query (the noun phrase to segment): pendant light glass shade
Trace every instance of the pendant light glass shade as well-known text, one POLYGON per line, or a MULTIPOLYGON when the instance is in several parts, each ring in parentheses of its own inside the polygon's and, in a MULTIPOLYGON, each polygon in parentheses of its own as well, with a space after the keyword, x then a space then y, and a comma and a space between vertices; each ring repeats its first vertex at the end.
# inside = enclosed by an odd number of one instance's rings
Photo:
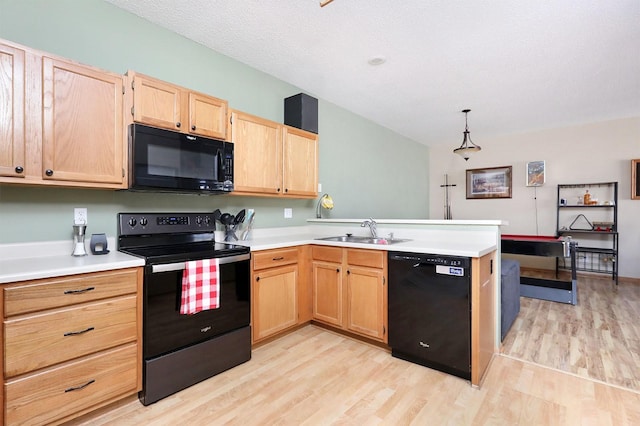
POLYGON ((465 114, 465 129, 463 133, 463 141, 460 147, 453 150, 453 152, 461 156, 467 161, 472 153, 477 152, 481 150, 480 146, 476 145, 472 142, 470 137, 470 133, 468 129, 467 114, 472 110, 466 109, 461 111, 465 114))

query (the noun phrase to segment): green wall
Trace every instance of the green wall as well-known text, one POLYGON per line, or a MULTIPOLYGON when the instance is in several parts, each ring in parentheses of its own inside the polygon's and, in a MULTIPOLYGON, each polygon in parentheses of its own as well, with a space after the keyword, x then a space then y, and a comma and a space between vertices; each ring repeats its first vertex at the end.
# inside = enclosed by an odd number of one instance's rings
MULTIPOLYGON (((275 121, 283 122, 283 99, 303 90, 204 47, 99 0, 0 0, 0 38, 15 42, 114 72, 123 73, 130 69, 228 100, 231 107, 275 121)), ((326 217, 343 218, 428 218, 428 171, 429 153, 428 148, 319 98, 320 169, 319 178, 323 191, 331 194, 336 206, 326 217)), ((178 195, 0 185, 0 243, 70 239, 74 207, 87 207, 89 219, 88 233, 106 232, 110 237, 116 234, 116 213, 126 211, 211 211, 217 208, 234 213, 242 208, 255 208, 257 227, 297 226, 306 224, 306 220, 315 216, 315 200, 289 200, 254 197, 178 195), (284 207, 293 209, 293 219, 283 219, 284 207)))

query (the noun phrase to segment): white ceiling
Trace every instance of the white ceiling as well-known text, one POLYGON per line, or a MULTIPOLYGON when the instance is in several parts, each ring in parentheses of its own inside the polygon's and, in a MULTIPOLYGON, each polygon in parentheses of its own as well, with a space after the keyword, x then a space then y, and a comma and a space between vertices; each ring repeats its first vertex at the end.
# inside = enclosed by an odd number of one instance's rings
POLYGON ((461 143, 464 124, 463 108, 470 108, 469 127, 473 141, 480 145, 492 136, 640 115, 640 0, 336 0, 321 9, 318 0, 106 0, 111 3, 217 51, 301 88, 305 92, 336 104, 426 145, 448 144, 454 147, 461 143), (380 66, 370 66, 367 60, 377 56, 387 58, 380 66))

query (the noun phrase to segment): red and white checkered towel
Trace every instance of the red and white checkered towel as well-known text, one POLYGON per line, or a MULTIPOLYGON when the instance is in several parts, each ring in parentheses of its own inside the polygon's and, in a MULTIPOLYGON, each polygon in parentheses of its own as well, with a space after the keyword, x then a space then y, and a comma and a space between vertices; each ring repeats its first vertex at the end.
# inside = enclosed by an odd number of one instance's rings
POLYGON ((204 310, 215 309, 219 308, 219 268, 218 259, 202 259, 204 260, 190 261, 186 262, 182 280, 182 292, 180 314, 194 314, 204 310))

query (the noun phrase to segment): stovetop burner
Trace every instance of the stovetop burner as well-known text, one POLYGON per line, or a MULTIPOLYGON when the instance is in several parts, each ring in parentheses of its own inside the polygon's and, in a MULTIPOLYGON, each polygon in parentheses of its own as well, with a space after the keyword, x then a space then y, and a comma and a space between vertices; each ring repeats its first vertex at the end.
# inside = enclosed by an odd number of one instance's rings
POLYGON ((118 249, 122 252, 144 258, 147 264, 155 264, 177 262, 210 258, 218 258, 251 252, 248 247, 229 243, 215 242, 214 238, 215 222, 211 213, 119 213, 118 218, 118 249))

